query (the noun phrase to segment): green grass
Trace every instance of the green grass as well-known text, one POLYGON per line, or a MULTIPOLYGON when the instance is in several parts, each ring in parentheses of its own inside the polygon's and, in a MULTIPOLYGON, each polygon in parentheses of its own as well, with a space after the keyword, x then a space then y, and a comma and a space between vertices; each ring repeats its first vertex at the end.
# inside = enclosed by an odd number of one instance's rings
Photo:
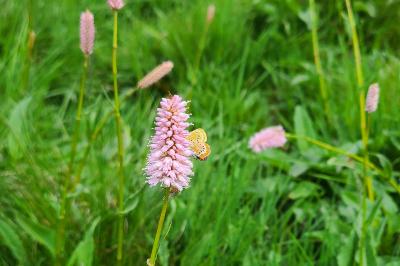
MULTIPOLYGON (((118 77, 121 94, 132 88, 145 73, 164 60, 172 60, 175 66, 171 74, 153 87, 136 93, 121 104, 125 151, 125 208, 124 265, 144 265, 150 253, 162 203, 162 189, 145 186, 144 168, 156 109, 161 97, 177 93, 190 101, 191 123, 208 131, 212 154, 206 162, 195 161, 195 173, 190 187, 170 201, 157 262, 165 265, 358 265, 362 217, 363 176, 362 165, 343 156, 322 150, 303 141, 291 140, 284 148, 253 154, 247 147, 249 136, 266 126, 282 124, 288 132, 315 138, 350 152, 363 155, 359 124, 359 101, 350 30, 344 1, 316 1, 320 55, 329 97, 328 102, 333 122, 327 121, 314 62, 308 1, 288 1, 216 0, 216 16, 209 29, 198 68, 196 62, 203 32, 208 1, 126 0, 127 4, 119 15, 118 77)), ((112 13, 103 1, 85 0, 33 1, 32 27, 37 36, 31 62, 27 46, 29 29, 28 6, 22 1, 3 1, 0 19, 0 265, 53 265, 61 185, 66 175, 83 59, 79 46, 79 16, 87 7, 95 14, 96 42, 90 65, 77 159, 81 159, 92 132, 97 124, 113 105, 111 62, 112 34, 112 13)), ((400 2, 369 1, 352 1, 360 42, 365 83, 380 82, 381 100, 377 112, 373 114, 368 147, 371 161, 398 182, 400 168, 399 77, 400 2)), ((77 190, 69 196, 72 203, 67 222, 65 260, 81 265, 114 265, 116 260, 118 207, 117 145, 115 122, 111 116, 92 147, 77 190)), ((376 201, 367 203, 366 265, 400 265, 400 196, 375 172, 371 172, 376 201)))

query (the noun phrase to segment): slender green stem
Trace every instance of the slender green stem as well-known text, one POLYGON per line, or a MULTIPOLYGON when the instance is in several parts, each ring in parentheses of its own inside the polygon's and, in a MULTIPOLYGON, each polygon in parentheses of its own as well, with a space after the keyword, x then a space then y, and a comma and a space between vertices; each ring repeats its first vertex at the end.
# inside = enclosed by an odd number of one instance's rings
POLYGON ((330 110, 328 100, 328 91, 324 74, 323 69, 321 64, 319 47, 318 38, 318 30, 317 32, 318 24, 318 17, 317 12, 315 6, 315 0, 309 0, 309 2, 311 13, 311 18, 312 24, 311 22, 312 32, 312 39, 313 51, 314 61, 319 80, 321 98, 322 98, 324 105, 326 115, 330 120, 330 110))
MULTIPOLYGON (((364 163, 364 158, 355 154, 351 153, 348 152, 344 150, 318 140, 310 138, 306 136, 300 136, 288 133, 286 133, 287 138, 290 139, 300 139, 308 142, 312 144, 320 147, 324 149, 335 153, 344 155, 362 164, 364 163)), ((395 189, 398 194, 400 194, 400 187, 396 182, 396 181, 385 175, 385 174, 382 169, 381 169, 374 164, 368 160, 367 164, 370 169, 372 169, 378 173, 382 179, 386 181, 395 189)))
POLYGON ((196 54, 194 68, 197 75, 197 73, 199 68, 201 57, 203 53, 205 47, 206 39, 210 27, 210 23, 206 22, 205 28, 202 34, 200 39, 198 48, 196 54))
POLYGON ((364 186, 363 190, 362 215, 362 234, 360 240, 360 244, 359 261, 360 265, 363 265, 364 255, 364 243, 366 230, 365 226, 366 212, 366 198, 368 193, 369 200, 373 200, 373 195, 372 182, 368 176, 369 157, 368 152, 368 136, 366 124, 365 107, 365 94, 363 86, 364 84, 362 68, 361 56, 359 42, 357 33, 356 29, 356 25, 352 9, 350 0, 345 0, 348 14, 349 22, 351 28, 353 45, 353 49, 355 61, 356 69, 357 80, 357 84, 360 90, 360 129, 361 133, 364 152, 363 163, 363 178, 364 186), (365 191, 367 189, 367 194, 365 191))
POLYGON ((118 235, 117 258, 117 265, 121 265, 123 256, 123 228, 124 216, 123 212, 124 206, 124 183, 123 160, 124 156, 123 151, 122 125, 121 121, 120 110, 120 105, 118 89, 117 74, 117 59, 118 37, 118 11, 114 9, 113 14, 114 19, 113 36, 112 65, 113 80, 114 96, 114 111, 116 123, 117 138, 118 142, 118 162, 119 166, 118 170, 119 180, 119 194, 118 201, 119 205, 118 212, 118 235))
POLYGON ((33 9, 32 0, 28 0, 27 7, 27 19, 28 23, 27 32, 27 56, 24 67, 23 66, 22 76, 21 81, 22 79, 21 87, 22 85, 21 92, 23 92, 27 90, 29 86, 30 72, 31 67, 33 58, 33 52, 36 36, 32 28, 32 19, 33 9))
MULTIPOLYGON (((90 150, 97 138, 100 133, 105 126, 106 124, 114 113, 114 106, 98 123, 95 128, 91 135, 87 145, 86 145, 83 158, 80 162, 75 176, 75 180, 73 186, 71 187, 71 191, 75 191, 76 185, 80 183, 80 181, 83 169, 86 164, 90 150)), ((140 89, 138 88, 133 88, 129 90, 128 90, 126 94, 121 98, 121 102, 124 102, 128 97, 132 95, 140 89)))
POLYGON ((68 207, 68 189, 70 185, 70 181, 74 172, 74 167, 77 145, 79 139, 80 131, 80 126, 85 90, 86 81, 88 69, 89 59, 86 54, 84 58, 83 68, 83 72, 81 80, 80 87, 79 97, 76 115, 75 120, 74 131, 71 142, 70 161, 69 161, 67 174, 64 178, 63 183, 61 194, 60 210, 59 217, 57 232, 56 245, 56 265, 62 265, 64 254, 65 228, 65 221, 67 213, 68 207))
MULTIPOLYGON (((364 172, 368 176, 368 163, 369 159, 368 148, 368 133, 365 112, 365 91, 363 87, 364 83, 361 56, 359 42, 357 33, 356 29, 356 25, 352 9, 350 0, 345 0, 348 14, 349 22, 351 29, 352 35, 353 49, 355 61, 357 80, 357 84, 360 90, 360 128, 362 139, 364 151, 364 161, 363 165, 366 168, 364 172)), ((374 195, 371 178, 367 176, 364 176, 365 188, 368 192, 368 196, 370 200, 374 200, 374 195)))
POLYGON ((165 219, 168 203, 170 192, 169 188, 165 188, 165 194, 163 200, 163 204, 159 220, 155 237, 152 248, 151 255, 150 260, 149 258, 148 265, 151 266, 155 266, 156 258, 159 245, 159 242, 163 226, 165 219))
POLYGON ((368 174, 369 162, 368 141, 368 134, 369 136, 368 127, 368 123, 365 110, 365 94, 363 89, 360 93, 360 102, 361 122, 361 126, 360 124, 362 135, 362 139, 364 154, 363 162, 364 168, 364 180, 365 188, 367 191, 367 195, 369 199, 369 200, 374 201, 374 193, 372 183, 372 179, 368 174))
POLYGON ((357 82, 359 87, 362 87, 364 82, 363 78, 362 65, 360 49, 358 37, 356 29, 356 25, 352 9, 350 0, 345 0, 347 9, 349 22, 352 34, 353 50, 355 61, 357 78, 357 82))

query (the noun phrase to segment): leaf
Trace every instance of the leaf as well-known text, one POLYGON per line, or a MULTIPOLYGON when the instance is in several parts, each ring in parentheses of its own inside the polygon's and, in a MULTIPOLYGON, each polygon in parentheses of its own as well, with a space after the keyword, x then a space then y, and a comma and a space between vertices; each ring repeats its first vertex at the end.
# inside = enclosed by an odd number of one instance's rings
POLYGON ((383 193, 382 196, 382 208, 388 213, 395 214, 398 212, 398 208, 395 202, 392 197, 388 194, 387 193, 383 193))
POLYGON ((313 196, 318 194, 318 190, 321 188, 319 186, 313 183, 306 181, 304 181, 297 184, 296 185, 294 189, 290 192, 288 197, 292 199, 306 198, 307 197, 313 196))
POLYGON ((17 103, 15 107, 11 111, 8 121, 8 125, 10 130, 10 132, 7 139, 8 143, 8 149, 10 154, 14 159, 18 159, 22 157, 23 153, 26 151, 27 147, 28 139, 27 134, 28 130, 28 126, 26 125, 28 112, 29 112, 29 106, 31 99, 33 98, 29 97, 24 99, 17 103))
POLYGON ((366 265, 371 266, 376 266, 377 264, 377 258, 375 250, 372 245, 371 237, 367 234, 365 246, 366 256, 366 265))
POLYGON ((310 167, 310 165, 304 162, 300 161, 299 161, 295 163, 291 166, 291 167, 289 171, 289 175, 293 177, 297 177, 301 175, 307 171, 310 167))
POLYGON ((384 171, 387 177, 388 176, 392 176, 393 170, 391 161, 388 158, 381 154, 374 154, 378 159, 380 164, 384 171))
POLYGON ((88 266, 92 265, 93 259, 94 250, 95 242, 94 244, 93 234, 96 227, 100 220, 98 216, 92 223, 90 227, 85 234, 84 238, 81 241, 77 246, 71 256, 69 260, 67 265, 70 266, 75 265, 84 266, 88 266))
POLYGON ((48 228, 44 226, 34 223, 33 221, 27 220, 21 217, 17 217, 17 221, 18 223, 22 228, 32 239, 41 244, 45 246, 53 257, 55 256, 55 248, 56 236, 54 230, 48 228))
POLYGON ((129 213, 136 208, 139 202, 139 198, 135 197, 136 198, 132 198, 128 199, 124 205, 125 205, 125 209, 121 212, 125 215, 129 213))
POLYGON ((356 251, 358 239, 355 232, 353 230, 349 238, 347 238, 344 244, 341 248, 338 255, 337 256, 337 261, 339 266, 350 266, 354 265, 354 258, 356 251))
POLYGON ((4 243, 11 251, 14 256, 19 262, 22 265, 27 265, 27 259, 24 247, 18 235, 12 227, 4 221, 0 220, 0 242, 4 243))
MULTIPOLYGON (((305 136, 316 139, 316 134, 313 126, 312 121, 306 110, 301 106, 296 106, 294 114, 295 133, 299 136, 305 136)), ((298 147, 300 151, 303 155, 306 155, 311 146, 311 144, 310 144, 304 140, 298 138, 297 143, 298 147)))

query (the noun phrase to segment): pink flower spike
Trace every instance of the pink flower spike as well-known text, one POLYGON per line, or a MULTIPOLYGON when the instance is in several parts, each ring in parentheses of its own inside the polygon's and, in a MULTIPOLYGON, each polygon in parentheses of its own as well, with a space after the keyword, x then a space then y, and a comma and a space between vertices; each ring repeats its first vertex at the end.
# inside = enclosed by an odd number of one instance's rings
POLYGON ((187 102, 182 100, 181 96, 175 95, 169 98, 163 98, 157 111, 157 116, 155 120, 155 133, 151 139, 150 144, 150 153, 147 159, 147 165, 145 169, 147 176, 147 182, 150 186, 154 186, 160 183, 164 187, 168 187, 175 191, 181 191, 189 186, 190 178, 193 174, 192 170, 193 166, 189 156, 191 156, 190 143, 186 138, 189 133, 187 128, 190 124, 186 122, 189 116, 186 112, 186 108, 187 102))
POLYGON ((93 50, 95 35, 95 31, 94 18, 93 14, 89 11, 88 10, 82 13, 81 12, 80 23, 80 47, 82 51, 85 55, 89 55, 92 54, 93 50))
POLYGON ((372 113, 376 111, 377 109, 378 104, 379 100, 379 93, 380 89, 378 83, 373 83, 375 84, 371 84, 368 90, 368 91, 366 99, 366 104, 365 111, 369 113, 372 113))
POLYGON ((171 71, 174 65, 171 61, 166 61, 159 65, 150 72, 143 78, 138 82, 137 87, 142 89, 150 87, 152 85, 157 82, 161 79, 171 71))
POLYGON ((214 4, 210 4, 207 9, 207 15, 206 20, 208 24, 209 22, 209 24, 213 21, 215 14, 216 8, 214 4))
POLYGON ((249 146, 255 153, 259 153, 269 148, 276 148, 281 147, 285 144, 287 140, 285 134, 285 132, 282 126, 276 126, 272 127, 269 127, 264 129, 252 136, 249 142, 249 146))
POLYGON ((123 0, 108 0, 108 5, 109 5, 111 9, 116 10, 120 10, 124 5, 124 4, 123 0))

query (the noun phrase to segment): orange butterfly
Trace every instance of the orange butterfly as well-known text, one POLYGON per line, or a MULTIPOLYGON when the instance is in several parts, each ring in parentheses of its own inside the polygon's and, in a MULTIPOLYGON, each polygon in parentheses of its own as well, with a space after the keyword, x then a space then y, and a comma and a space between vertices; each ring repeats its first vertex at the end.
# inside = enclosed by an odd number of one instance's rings
POLYGON ((189 140, 191 144, 191 149, 195 155, 199 160, 206 160, 210 154, 211 153, 211 149, 210 145, 206 143, 207 139, 207 135, 203 128, 199 128, 190 132, 188 136, 187 135, 187 140, 189 140))

